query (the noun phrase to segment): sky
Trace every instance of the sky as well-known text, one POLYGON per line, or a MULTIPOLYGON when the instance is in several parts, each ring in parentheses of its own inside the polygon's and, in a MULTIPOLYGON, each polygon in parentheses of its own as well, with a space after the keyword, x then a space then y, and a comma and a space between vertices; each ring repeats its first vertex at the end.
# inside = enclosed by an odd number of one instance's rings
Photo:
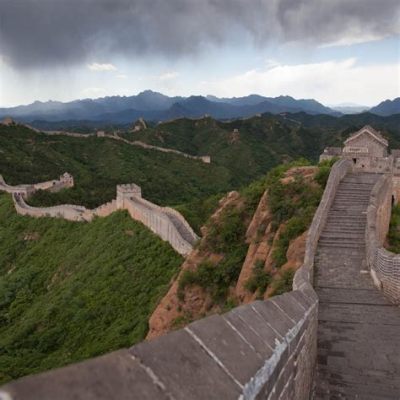
POLYGON ((400 96, 400 2, 396 0, 0 0, 0 108, 41 101, 55 100, 62 101, 118 95, 130 96, 149 89, 169 95, 215 95, 221 97, 243 96, 254 93, 267 96, 289 95, 298 98, 313 98, 327 105, 354 103, 369 106, 400 96))

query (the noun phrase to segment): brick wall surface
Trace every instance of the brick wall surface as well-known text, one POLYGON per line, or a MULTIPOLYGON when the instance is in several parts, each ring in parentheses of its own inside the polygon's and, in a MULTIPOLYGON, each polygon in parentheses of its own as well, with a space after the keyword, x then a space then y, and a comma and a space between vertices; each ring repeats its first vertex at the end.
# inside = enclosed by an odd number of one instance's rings
POLYGON ((400 255, 392 253, 383 248, 383 244, 387 234, 389 226, 391 213, 391 206, 393 190, 393 179, 391 175, 383 175, 373 188, 367 212, 367 224, 366 239, 367 261, 371 271, 371 274, 377 286, 381 288, 387 297, 396 304, 400 304, 400 255))

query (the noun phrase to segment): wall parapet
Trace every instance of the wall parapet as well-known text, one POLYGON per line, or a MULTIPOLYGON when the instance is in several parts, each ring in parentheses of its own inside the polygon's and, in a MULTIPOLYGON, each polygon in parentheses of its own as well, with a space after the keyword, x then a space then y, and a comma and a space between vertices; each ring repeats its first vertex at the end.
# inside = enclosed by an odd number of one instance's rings
POLYGON ((331 207, 335 197, 337 189, 341 180, 345 177, 346 174, 352 171, 353 166, 350 160, 342 159, 334 164, 332 168, 319 205, 315 213, 307 235, 304 261, 303 266, 298 269, 294 277, 294 284, 293 289, 295 290, 311 286, 313 281, 313 268, 315 255, 319 238, 325 225, 328 215, 329 210, 331 207))
POLYGON ((186 240, 166 214, 162 212, 162 208, 142 198, 133 197, 133 198, 124 200, 124 208, 127 209, 132 218, 141 222, 164 240, 169 242, 174 249, 180 254, 185 255, 189 254, 193 249, 193 244, 186 240))
MULTIPOLYGON (((311 395, 317 348, 317 331, 318 299, 312 285, 313 275, 312 271, 317 244, 339 183, 352 167, 350 161, 342 160, 333 165, 323 196, 308 233, 304 264, 295 274, 292 292, 277 296, 265 301, 258 301, 238 307, 225 314, 211 316, 190 324, 184 328, 149 341, 84 362, 41 374, 23 378, 5 385, 1 390, 12 399, 48 400, 53 399, 63 400, 131 398, 150 399, 253 399, 285 399, 308 400, 311 395)), ((146 208, 146 202, 138 198, 127 201, 134 205, 133 212, 139 207, 146 208)))
POLYGON ((118 210, 126 209, 133 219, 141 222, 162 239, 169 242, 174 249, 180 254, 185 256, 193 250, 193 246, 199 238, 195 233, 182 215, 177 211, 168 207, 161 207, 143 198, 142 197, 141 188, 135 184, 123 184, 117 186, 117 198, 94 209, 88 209, 82 206, 65 204, 49 207, 33 207, 27 204, 25 200, 30 192, 40 189, 53 191, 57 190, 61 187, 73 187, 73 177, 66 173, 61 176, 59 181, 50 181, 28 186, 30 190, 25 190, 25 185, 9 187, 0 174, 0 190, 3 188, 12 194, 14 205, 18 214, 34 217, 46 217, 61 218, 72 221, 92 221, 95 216, 105 217, 118 210))
POLYGON ((33 207, 28 205, 25 201, 23 197, 20 193, 12 193, 12 196, 15 208, 18 214, 23 215, 35 217, 46 217, 61 218, 72 221, 86 221, 85 215, 88 211, 85 207, 81 206, 73 205, 66 204, 57 206, 49 207, 33 207))
POLYGON ((376 286, 382 290, 389 300, 396 304, 400 304, 400 254, 395 254, 385 249, 383 245, 385 239, 389 228, 391 212, 391 205, 393 189, 393 181, 391 175, 382 175, 375 185, 371 193, 369 205, 367 211, 366 246, 367 262, 370 269, 370 272, 376 286))
POLYGON ((65 173, 60 176, 58 180, 54 180, 32 184, 23 184, 12 186, 6 183, 2 175, 0 175, 0 191, 4 191, 11 194, 14 193, 18 193, 22 195, 27 198, 37 190, 46 190, 52 192, 56 192, 61 190, 65 188, 70 188, 74 186, 74 181, 72 175, 65 173))

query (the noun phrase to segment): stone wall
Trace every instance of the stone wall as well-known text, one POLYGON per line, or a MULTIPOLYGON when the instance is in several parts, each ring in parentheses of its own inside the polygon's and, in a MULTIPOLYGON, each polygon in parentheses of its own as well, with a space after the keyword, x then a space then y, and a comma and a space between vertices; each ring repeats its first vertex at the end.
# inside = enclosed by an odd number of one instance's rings
POLYGON ((362 156, 361 149, 367 153, 366 156, 379 158, 387 156, 387 152, 386 147, 388 146, 386 141, 386 146, 382 143, 370 138, 372 137, 366 133, 363 133, 354 137, 355 138, 351 137, 346 141, 346 145, 343 150, 343 154, 349 157, 355 157, 362 156))
POLYGON ((179 220, 180 224, 182 224, 188 232, 191 237, 189 241, 192 245, 200 239, 196 233, 193 230, 189 224, 186 220, 182 215, 181 213, 174 209, 169 207, 163 207, 162 206, 161 211, 168 215, 170 218, 173 217, 178 220, 179 220))
MULTIPOLYGON (((265 301, 258 301, 238 307, 223 315, 216 315, 191 323, 185 328, 147 342, 88 361, 38 375, 26 377, 5 385, 1 394, 11 399, 50 400, 85 399, 122 399, 126 398, 191 400, 202 399, 284 399, 309 400, 311 396, 317 349, 317 327, 318 299, 312 285, 314 257, 318 241, 340 181, 352 167, 351 161, 341 160, 336 163, 332 169, 325 191, 308 233, 304 265, 294 274, 293 291, 265 301)), ((132 203, 132 214, 137 213, 140 206, 145 208, 147 203, 138 197, 127 201, 132 203)), ((162 224, 162 219, 155 222, 162 224)))
POLYGON ((50 207, 32 207, 26 204, 22 195, 18 193, 13 193, 12 196, 15 208, 18 214, 23 215, 34 217, 46 217, 61 218, 72 221, 85 221, 85 213, 88 211, 85 207, 73 205, 62 205, 50 207))
POLYGON ((147 227, 164 240, 169 242, 174 249, 180 254, 185 255, 189 254, 193 248, 193 244, 185 240, 165 213, 163 213, 159 207, 141 198, 134 197, 130 199, 125 199, 124 204, 124 208, 127 209, 132 218, 143 223, 147 227))
POLYGON ((378 173, 390 173, 393 168, 393 157, 391 156, 379 158, 377 157, 362 156, 358 155, 356 159, 356 162, 353 169, 357 172, 378 173))
POLYGON ((101 217, 105 217, 119 209, 127 209, 133 219, 141 222, 156 234, 164 240, 169 242, 174 249, 179 253, 183 255, 189 254, 192 250, 195 243, 199 238, 181 214, 172 208, 159 206, 146 200, 141 197, 141 188, 134 184, 125 184, 117 186, 117 199, 91 210, 79 205, 61 205, 50 207, 32 207, 27 204, 24 199, 28 198, 29 194, 39 189, 45 190, 56 191, 62 188, 73 186, 73 177, 68 174, 63 174, 58 181, 50 181, 32 185, 8 186, 0 174, 0 189, 12 193, 15 209, 19 214, 34 217, 50 217, 61 218, 72 221, 90 221, 96 216, 101 217))
POLYGON ((199 160, 205 163, 211 163, 211 157, 209 156, 196 156, 185 153, 178 150, 152 145, 150 145, 141 141, 135 141, 131 142, 129 141, 125 141, 129 144, 138 146, 143 148, 155 150, 162 152, 169 153, 171 153, 183 156, 183 157, 188 158, 195 160, 199 160))
POLYGON ((109 138, 123 142, 130 145, 137 146, 142 148, 154 150, 166 153, 171 153, 179 155, 190 159, 203 161, 201 162, 206 163, 211 163, 211 156, 196 156, 185 153, 175 149, 167 148, 148 144, 144 142, 138 140, 132 141, 125 139, 117 134, 118 133, 110 134, 105 133, 100 136, 109 138))
POLYGON ((57 192, 63 189, 70 188, 74 187, 74 181, 72 175, 68 174, 69 173, 64 173, 64 174, 60 176, 58 180, 53 180, 39 183, 33 184, 33 186, 35 190, 45 190, 51 192, 57 192))
POLYGON ((192 250, 195 243, 199 238, 194 232, 183 216, 178 212, 172 208, 159 206, 142 198, 140 186, 133 184, 127 185, 117 185, 117 209, 127 209, 132 218, 141 222, 164 240, 168 241, 177 252, 183 255, 189 254, 192 250))
POLYGON ((113 201, 104 204, 100 206, 93 210, 90 210, 93 216, 104 217, 105 217, 116 211, 117 211, 117 201, 115 200, 111 200, 113 201))
POLYGON ((32 185, 20 185, 12 186, 7 184, 1 174, 0 176, 0 191, 3 191, 11 194, 14 193, 19 193, 23 195, 24 197, 28 197, 29 195, 35 191, 34 186, 32 185))
POLYGON ((393 181, 391 175, 383 175, 373 188, 367 212, 367 221, 366 240, 367 260, 374 283, 378 286, 391 301, 400 305, 400 254, 394 254, 386 250, 383 246, 389 227, 391 212, 391 208, 393 189, 393 181))
POLYGON ((56 192, 66 188, 70 188, 74 186, 73 178, 70 174, 66 173, 61 175, 58 180, 54 180, 32 184, 25 184, 13 186, 7 184, 1 174, 0 177, 0 191, 4 191, 8 193, 18 193, 22 194, 27 199, 31 194, 37 190, 46 190, 52 192, 56 192))

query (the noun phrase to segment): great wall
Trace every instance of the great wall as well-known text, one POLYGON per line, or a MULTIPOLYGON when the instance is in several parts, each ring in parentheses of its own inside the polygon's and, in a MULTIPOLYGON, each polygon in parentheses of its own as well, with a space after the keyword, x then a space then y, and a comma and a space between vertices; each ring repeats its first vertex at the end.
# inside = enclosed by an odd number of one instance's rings
MULTIPOLYGON (((385 250, 383 246, 388 230, 392 203, 399 200, 399 159, 395 151, 388 155, 386 142, 378 132, 367 126, 354 134, 347 140, 343 149, 327 149, 320 158, 340 157, 332 168, 320 203, 307 234, 304 262, 294 276, 292 291, 265 301, 258 301, 235 308, 227 313, 201 319, 181 329, 152 340, 87 361, 44 373, 23 378, 5 385, 0 391, 1 400, 106 399, 282 399, 292 400, 323 399, 398 399, 400 392, 400 308, 400 257, 385 250)), ((116 196, 123 203, 133 197, 116 196)))
MULTIPOLYGON (((84 139, 91 138, 89 137, 107 138, 119 141, 129 145, 151 150, 159 151, 159 152, 175 154, 190 159, 200 161, 207 164, 211 163, 211 158, 209 155, 201 156, 196 156, 174 149, 153 145, 151 145, 139 140, 130 141, 120 136, 118 132, 108 133, 102 130, 100 130, 95 133, 89 133, 85 134, 76 132, 62 131, 52 130, 54 131, 47 131, 41 130, 26 124, 24 125, 36 133, 41 133, 50 136, 65 136, 84 139)), ((143 129, 147 129, 147 126, 144 120, 139 119, 132 129, 133 133, 141 131, 143 129)), ((0 123, 8 126, 16 123, 12 118, 5 118, 0 123)))
POLYGON ((55 191, 74 186, 74 179, 70 174, 66 173, 57 180, 30 185, 9 186, 0 174, 0 191, 11 193, 16 211, 20 214, 35 217, 50 217, 61 218, 72 221, 84 221, 89 222, 95 217, 105 217, 118 210, 127 210, 132 218, 142 223, 164 240, 169 242, 178 253, 186 255, 191 252, 198 237, 181 214, 172 208, 166 207, 161 207, 142 198, 141 188, 134 184, 117 185, 117 195, 115 199, 94 209, 88 209, 82 206, 65 204, 51 207, 31 207, 25 202, 37 189, 55 191))

